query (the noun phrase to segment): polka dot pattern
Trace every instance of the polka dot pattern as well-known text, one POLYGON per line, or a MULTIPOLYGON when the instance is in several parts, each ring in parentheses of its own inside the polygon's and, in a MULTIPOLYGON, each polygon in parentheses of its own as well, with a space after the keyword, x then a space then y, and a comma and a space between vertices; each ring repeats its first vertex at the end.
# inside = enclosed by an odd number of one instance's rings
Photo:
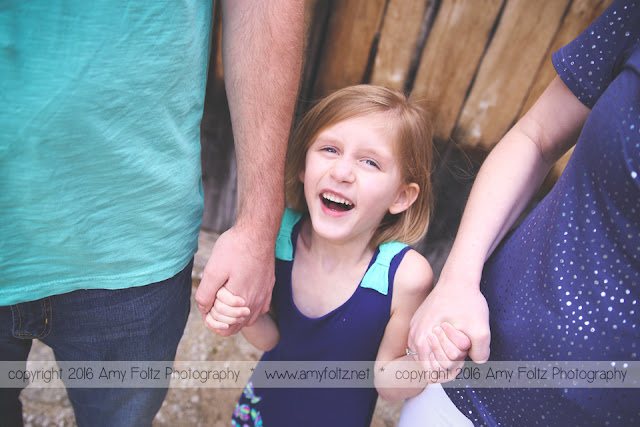
MULTIPOLYGON (((635 0, 615 1, 579 38, 552 55, 556 70, 573 93, 592 110, 565 171, 551 192, 503 242, 486 264, 481 285, 490 307, 492 336, 491 361, 638 361, 640 346, 638 303, 640 299, 640 122, 640 5, 635 0)), ((640 425, 640 389, 491 389, 447 388, 447 392, 462 412, 478 425, 640 425)))

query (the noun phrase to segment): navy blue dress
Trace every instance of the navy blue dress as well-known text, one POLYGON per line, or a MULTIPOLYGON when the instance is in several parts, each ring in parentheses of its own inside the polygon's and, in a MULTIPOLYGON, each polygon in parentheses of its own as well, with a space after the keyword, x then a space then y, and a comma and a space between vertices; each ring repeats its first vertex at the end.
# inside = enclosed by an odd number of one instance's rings
MULTIPOLYGON (((553 64, 566 85, 591 111, 566 169, 550 193, 497 249, 485 265, 481 287, 489 305, 491 317, 491 361, 616 361, 637 362, 640 349, 638 302, 640 295, 640 123, 640 2, 627 0, 614 2, 583 34, 553 55, 553 64)), ((461 411, 477 425, 640 425, 640 390, 636 388, 492 389, 448 388, 447 393, 461 411)))
MULTIPOLYGON (((233 426, 299 427, 306 426, 364 427, 370 425, 378 395, 373 383, 373 366, 390 314, 395 272, 409 247, 394 241, 380 246, 373 256, 364 278, 373 277, 370 272, 384 273, 377 278, 383 278, 383 284, 374 286, 378 290, 367 287, 364 279, 351 297, 341 306, 319 318, 308 318, 296 308, 292 295, 291 277, 295 247, 299 229, 299 216, 287 209, 277 246, 282 246, 283 236, 290 243, 289 255, 279 255, 281 247, 276 249, 276 260, 276 282, 272 299, 278 321, 281 338, 276 347, 263 355, 251 381, 245 389, 235 409, 232 421, 233 426), (282 362, 287 361, 333 361, 337 362, 354 361, 372 361, 366 386, 359 382, 357 388, 283 388, 257 385, 255 377, 264 370, 265 362, 282 362)), ((281 369, 294 368, 294 363, 278 364, 281 369)))

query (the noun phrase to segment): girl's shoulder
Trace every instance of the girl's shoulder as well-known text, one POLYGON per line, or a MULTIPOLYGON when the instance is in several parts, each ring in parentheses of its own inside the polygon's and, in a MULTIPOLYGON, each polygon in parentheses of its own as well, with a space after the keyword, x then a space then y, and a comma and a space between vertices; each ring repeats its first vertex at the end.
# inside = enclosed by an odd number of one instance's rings
POLYGON ((294 256, 293 231, 294 228, 303 216, 301 213, 286 207, 283 215, 276 242, 275 250, 276 258, 285 261, 292 261, 294 256))
POLYGON ((414 249, 408 250, 397 269, 394 281, 394 293, 399 293, 418 296, 419 295, 425 296, 432 290, 434 279, 433 271, 427 259, 414 249))

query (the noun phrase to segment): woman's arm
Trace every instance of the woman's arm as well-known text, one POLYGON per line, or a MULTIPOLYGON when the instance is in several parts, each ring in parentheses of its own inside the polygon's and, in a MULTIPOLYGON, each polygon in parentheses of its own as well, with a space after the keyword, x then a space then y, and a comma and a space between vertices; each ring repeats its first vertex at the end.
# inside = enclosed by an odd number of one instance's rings
POLYGON ((492 151, 480 169, 468 200, 454 244, 434 291, 419 308, 412 321, 409 341, 418 351, 423 361, 431 351, 427 337, 433 327, 447 320, 471 339, 472 344, 469 354, 477 363, 488 360, 490 339, 488 307, 480 291, 479 285, 484 263, 521 213, 553 165, 576 141, 590 110, 579 101, 557 76, 526 115, 512 128, 492 151))
POLYGON ((394 282, 391 316, 382 339, 375 365, 375 385, 382 399, 390 401, 399 401, 416 395, 422 391, 427 384, 442 382, 452 379, 453 375, 447 370, 463 365, 470 342, 465 336, 449 325, 445 326, 446 331, 438 328, 431 338, 433 343, 433 352, 429 360, 430 366, 426 370, 411 356, 406 354, 409 323, 414 312, 430 291, 433 285, 433 273, 426 259, 414 251, 409 251, 398 268, 394 282), (410 381, 403 378, 405 371, 416 378, 410 381))

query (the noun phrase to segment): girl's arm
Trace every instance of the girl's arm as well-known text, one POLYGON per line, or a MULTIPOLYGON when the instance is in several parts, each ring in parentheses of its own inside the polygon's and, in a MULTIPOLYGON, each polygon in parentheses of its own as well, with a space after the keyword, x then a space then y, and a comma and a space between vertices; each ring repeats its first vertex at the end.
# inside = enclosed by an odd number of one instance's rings
POLYGON ((245 326, 241 331, 242 334, 248 342, 261 351, 268 351, 274 348, 279 341, 280 337, 279 330, 271 311, 270 311, 260 316, 252 326, 245 326))
POLYGON ((375 385, 382 399, 390 401, 399 401, 419 394, 427 384, 445 382, 455 377, 454 368, 463 364, 470 342, 466 336, 447 324, 436 328, 430 336, 433 350, 426 363, 430 366, 426 370, 414 357, 406 354, 410 321, 415 311, 428 294, 433 286, 433 273, 427 260, 415 251, 410 250, 405 256, 396 273, 394 287, 390 320, 386 327, 375 365, 375 385))
POLYGON ((514 126, 491 152, 479 172, 469 197, 454 244, 446 262, 434 291, 419 308, 411 324, 410 343, 418 351, 423 359, 431 352, 429 343, 426 338, 434 326, 448 320, 473 341, 469 354, 477 363, 488 360, 490 339, 488 306, 479 288, 484 263, 521 213, 553 165, 576 141, 590 110, 579 101, 557 76, 534 105, 514 126))
MULTIPOLYGON (((215 302, 211 310, 206 317, 205 321, 209 328, 215 331, 223 331, 227 329, 232 325, 242 323, 250 313, 249 308, 244 306, 244 300, 240 297, 234 295, 224 286, 217 292, 215 302)), ((243 335, 253 346, 262 351, 268 351, 275 347, 279 341, 280 336, 278 327, 274 319, 274 316, 271 311, 259 316, 255 323, 251 326, 245 326, 241 331, 243 335)))

